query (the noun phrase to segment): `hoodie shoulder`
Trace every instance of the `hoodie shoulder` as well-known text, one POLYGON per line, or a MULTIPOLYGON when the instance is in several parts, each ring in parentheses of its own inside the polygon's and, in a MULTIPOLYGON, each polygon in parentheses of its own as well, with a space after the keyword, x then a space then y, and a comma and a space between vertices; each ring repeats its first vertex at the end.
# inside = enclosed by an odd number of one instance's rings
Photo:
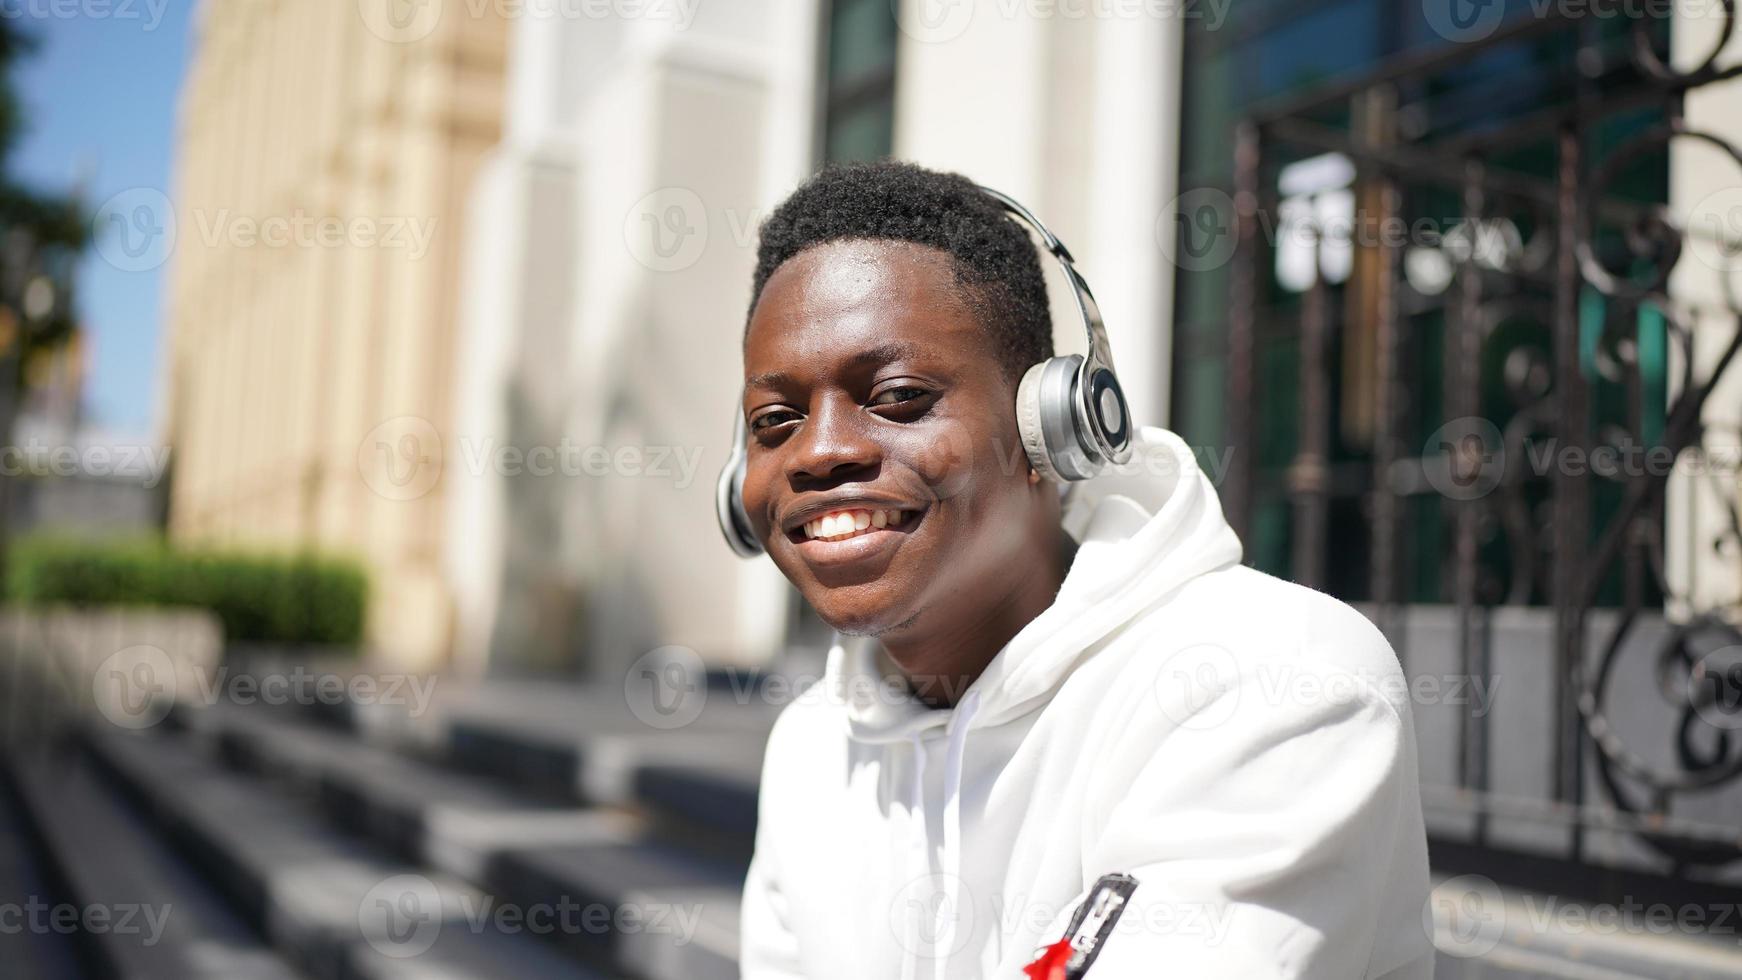
POLYGON ((1364 614, 1332 596, 1240 564, 1196 577, 1165 604, 1151 612, 1156 638, 1178 635, 1182 619, 1191 625, 1187 632, 1195 642, 1224 648, 1243 671, 1283 666, 1325 675, 1354 675, 1399 710, 1404 709, 1403 675, 1397 656, 1383 633, 1364 614))

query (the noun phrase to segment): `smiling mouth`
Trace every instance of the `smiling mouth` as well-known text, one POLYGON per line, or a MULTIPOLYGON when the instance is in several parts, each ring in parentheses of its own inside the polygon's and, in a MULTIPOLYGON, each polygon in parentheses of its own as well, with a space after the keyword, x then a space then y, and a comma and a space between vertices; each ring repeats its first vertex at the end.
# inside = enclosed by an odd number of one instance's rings
POLYGON ((830 512, 804 523, 798 530, 805 540, 838 542, 888 529, 898 529, 911 520, 910 512, 894 509, 849 508, 830 512))

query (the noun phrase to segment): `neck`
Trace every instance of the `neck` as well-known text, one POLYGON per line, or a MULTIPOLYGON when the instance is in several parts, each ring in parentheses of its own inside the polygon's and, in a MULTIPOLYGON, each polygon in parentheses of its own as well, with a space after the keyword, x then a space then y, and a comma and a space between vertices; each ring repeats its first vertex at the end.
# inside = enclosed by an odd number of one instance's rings
POLYGON ((905 676, 915 696, 932 707, 952 707, 1010 640, 1053 603, 1074 554, 1074 545, 1062 531, 1034 561, 1012 566, 1030 568, 1030 574, 1013 576, 1012 587, 995 602, 970 615, 933 614, 915 621, 908 629, 878 637, 905 676), (922 621, 933 616, 942 620, 934 624, 922 621))

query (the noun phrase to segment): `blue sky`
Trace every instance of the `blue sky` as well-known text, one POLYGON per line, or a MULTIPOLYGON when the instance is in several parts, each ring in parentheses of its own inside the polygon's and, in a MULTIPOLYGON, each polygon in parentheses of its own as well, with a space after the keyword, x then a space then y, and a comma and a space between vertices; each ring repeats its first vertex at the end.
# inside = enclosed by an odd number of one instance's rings
MULTIPOLYGON (((23 25, 39 42, 38 51, 23 62, 14 79, 25 105, 28 129, 9 163, 12 178, 44 190, 70 191, 82 178, 90 211, 116 194, 139 187, 170 191, 177 96, 186 58, 191 0, 112 0, 55 6, 41 0, 4 0, 0 15, 23 13, 23 25), (79 16, 57 17, 52 12, 77 7, 79 16)), ((89 423, 98 429, 143 436, 154 435, 163 311, 162 268, 141 272, 124 271, 104 262, 93 248, 80 266, 77 300, 89 343, 90 363, 85 392, 89 423)))

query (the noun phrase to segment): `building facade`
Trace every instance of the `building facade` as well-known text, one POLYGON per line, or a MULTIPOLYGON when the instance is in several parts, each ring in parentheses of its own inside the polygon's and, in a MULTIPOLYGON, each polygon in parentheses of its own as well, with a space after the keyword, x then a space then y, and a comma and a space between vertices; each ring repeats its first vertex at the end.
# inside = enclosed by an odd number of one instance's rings
POLYGON ((439 433, 454 410, 455 343, 462 245, 467 236, 466 200, 484 155, 501 138, 506 24, 487 7, 476 16, 396 20, 397 7, 336 0, 251 0, 203 4, 182 97, 168 296, 166 435, 176 454, 168 527, 174 540, 255 548, 328 550, 356 554, 372 569, 369 644, 391 660, 431 666, 441 663, 452 641, 452 593, 440 566, 445 494, 439 433))
MULTIPOLYGON (((451 485, 447 568, 458 598, 457 657, 467 665, 572 665, 614 676, 647 651, 675 644, 716 665, 755 666, 824 639, 769 561, 740 561, 720 543, 713 511, 714 477, 726 458, 739 377, 740 346, 760 218, 823 161, 891 155, 966 174, 1024 199, 1067 241, 1095 287, 1134 409, 1144 423, 1161 423, 1166 402, 1170 275, 1156 248, 1157 216, 1171 197, 1179 20, 1139 16, 1106 20, 985 7, 965 20, 940 19, 919 0, 893 8, 886 0, 725 0, 698 5, 636 5, 639 16, 564 16, 562 3, 513 21, 505 134, 474 192, 456 442, 558 460, 541 474, 519 465, 466 474, 451 485)), ((1073 310, 1059 308, 1059 349, 1082 348, 1073 310)))
MULTIPOLYGON (((1375 600, 1369 533, 1377 401, 1377 249, 1301 262, 1299 243, 1267 242, 1263 281, 1286 322, 1319 279, 1348 327, 1324 356, 1325 493, 1303 486, 1314 451, 1298 431, 1313 387, 1293 327, 1258 336, 1245 381, 1231 375, 1236 257, 1182 253, 1181 205, 1236 199, 1239 124, 1290 97, 1412 52, 1476 48, 1434 16, 1436 5, 1249 3, 1235 19, 1228 4, 939 3, 927 0, 724 0, 718 3, 262 2, 209 6, 187 85, 171 315, 172 531, 177 537, 362 551, 376 571, 371 641, 400 659, 467 667, 615 671, 652 649, 675 644, 714 664, 758 665, 824 637, 768 562, 733 558, 713 531, 713 477, 725 458, 758 220, 821 162, 891 155, 965 173, 1025 200, 1068 242, 1097 293, 1138 421, 1171 425, 1218 460, 1242 424, 1224 488, 1245 521, 1250 560, 1273 572, 1304 575, 1350 600, 1375 600), (340 243, 278 249, 237 234, 276 216, 336 218, 340 243), (1359 543, 1359 559, 1328 560, 1313 534, 1359 543), (398 245, 362 241, 359 224, 405 225, 398 245), (1236 405, 1236 380, 1258 394, 1236 405)), ((1434 118, 1386 107, 1380 94, 1307 121, 1378 144, 1473 132, 1522 104, 1560 100, 1575 50, 1545 27, 1534 56, 1498 51, 1435 81, 1434 118)), ((1736 557, 1696 545, 1722 523, 1723 496, 1678 483, 1665 516, 1667 565, 1707 599, 1736 591, 1736 557)), ((1404 505, 1394 597, 1450 602, 1456 573, 1440 556, 1458 517, 1425 497, 1404 505)), ((1373 206, 1370 178, 1300 192, 1336 153, 1270 154, 1257 194, 1280 209, 1373 206)), ((1630 193, 1686 207, 1709 198, 1724 178, 1692 161, 1640 179, 1630 193)), ((1409 389, 1435 395, 1452 374, 1442 350, 1425 351, 1409 389)), ((1690 94, 1689 113, 1711 126, 1735 97, 1719 86, 1690 94)), ((1704 52, 1722 24, 1676 21, 1677 52, 1704 52)), ((1457 194, 1421 200, 1455 229, 1457 194)), ((1059 309, 1059 349, 1079 347, 1069 309, 1059 309)), ((1451 404, 1421 400, 1418 429, 1451 404)), ((1667 361, 1645 379, 1669 398, 1667 361)))

